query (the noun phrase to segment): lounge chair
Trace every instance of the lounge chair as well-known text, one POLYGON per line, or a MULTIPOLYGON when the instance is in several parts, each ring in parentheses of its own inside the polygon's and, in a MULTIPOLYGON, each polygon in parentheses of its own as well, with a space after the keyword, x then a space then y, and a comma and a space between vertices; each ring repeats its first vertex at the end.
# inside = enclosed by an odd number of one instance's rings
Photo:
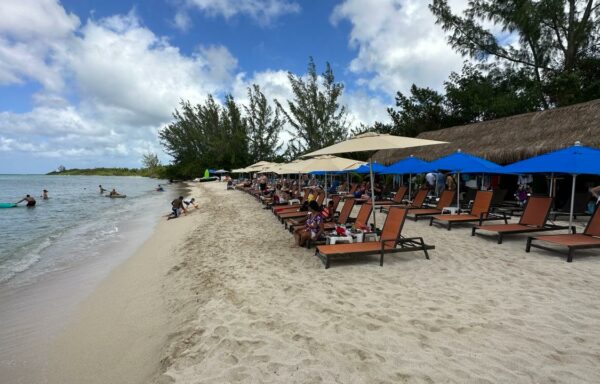
POLYGON ((361 227, 365 227, 368 225, 368 221, 372 212, 372 205, 369 203, 361 205, 361 206, 358 213, 356 218, 350 218, 346 221, 352 223, 353 223, 353 227, 356 228, 361 227))
POLYGON ((518 224, 481 225, 473 227, 471 236, 475 236, 477 230, 492 232, 497 232, 498 236, 498 244, 502 244, 503 236, 510 234, 516 234, 532 232, 546 231, 563 229, 567 229, 569 226, 560 226, 551 224, 547 224, 548 217, 552 203, 553 198, 542 196, 531 196, 528 201, 518 224))
POLYGON ((277 206, 272 208, 273 213, 277 215, 279 213, 281 213, 287 211, 291 212, 297 210, 302 204, 302 202, 306 201, 310 193, 310 189, 309 188, 305 189, 305 190, 301 200, 301 203, 295 204, 290 204, 281 206, 277 206))
POLYGON ((408 188, 403 186, 400 186, 397 191, 393 197, 393 198, 385 200, 379 200, 375 202, 375 206, 390 205, 395 205, 402 204, 402 202, 408 190, 408 188))
MULTIPOLYGON (((580 192, 575 194, 573 209, 573 218, 575 219, 579 216, 591 216, 591 214, 587 212, 587 204, 590 200, 591 196, 589 192, 580 192)), ((559 217, 568 217, 570 214, 570 205, 571 201, 570 197, 563 206, 558 209, 554 210, 550 212, 550 216, 554 221, 559 217)))
MULTIPOLYGON (((290 219, 300 218, 305 216, 308 215, 308 211, 293 211, 291 212, 285 212, 278 214, 278 218, 281 222, 286 224, 286 228, 288 226, 287 225, 286 221, 290 219)), ((315 200, 320 207, 323 203, 325 197, 325 193, 321 191, 315 200)))
POLYGON ((554 251, 559 251, 556 249, 532 243, 534 240, 543 241, 554 245, 568 247, 567 262, 572 262, 575 250, 579 249, 600 248, 600 209, 596 209, 588 222, 587 226, 582 234, 548 235, 544 235, 532 237, 528 237, 525 252, 530 252, 531 247, 554 251))
POLYGON ((408 210, 408 216, 412 215, 414 221, 417 221, 419 217, 423 216, 427 216, 438 215, 442 213, 443 208, 448 207, 452 204, 455 195, 455 191, 444 191, 440 197, 437 204, 435 208, 416 208, 408 210))
POLYGON ((354 198, 350 198, 345 200, 339 215, 333 222, 328 222, 324 224, 325 230, 329 230, 334 229, 336 225, 345 225, 349 220, 350 215, 355 204, 354 198))
POLYGON ((419 237, 407 238, 402 237, 401 233, 407 214, 407 209, 399 207, 391 207, 385 221, 382 231, 380 241, 374 242, 353 243, 349 244, 321 245, 317 246, 315 255, 320 258, 326 269, 329 268, 331 260, 335 258, 354 256, 380 255, 380 266, 383 266, 384 258, 384 253, 391 253, 415 251, 424 251, 426 259, 430 259, 427 251, 436 247, 425 244, 423 238, 419 237))
MULTIPOLYGON (((392 206, 397 206, 411 209, 412 208, 422 208, 425 201, 427 197, 429 191, 425 189, 419 189, 415 195, 413 200, 411 202, 410 200, 405 203, 399 204, 395 204, 392 206)), ((380 208, 380 212, 387 212, 390 206, 384 206, 380 208)))
MULTIPOLYGON (((344 204, 340 213, 334 221, 324 223, 325 230, 330 229, 334 229, 336 225, 342 225, 346 223, 348 219, 354 205, 354 199, 347 199, 344 204)), ((304 227, 304 224, 296 220, 289 220, 288 225, 290 232, 294 232, 298 227, 304 227)), ((339 204, 340 196, 335 196, 331 199, 333 200, 337 198, 339 204)), ((334 207, 333 212, 335 212, 337 205, 334 201, 334 207)))
POLYGON ((462 223, 477 222, 482 226, 483 221, 494 220, 504 220, 507 225, 507 219, 506 215, 500 216, 494 215, 490 213, 490 207, 494 192, 490 191, 477 191, 474 201, 469 213, 465 214, 437 215, 430 218, 430 226, 432 226, 434 222, 441 223, 443 222, 447 224, 447 229, 451 230, 452 223, 462 223))

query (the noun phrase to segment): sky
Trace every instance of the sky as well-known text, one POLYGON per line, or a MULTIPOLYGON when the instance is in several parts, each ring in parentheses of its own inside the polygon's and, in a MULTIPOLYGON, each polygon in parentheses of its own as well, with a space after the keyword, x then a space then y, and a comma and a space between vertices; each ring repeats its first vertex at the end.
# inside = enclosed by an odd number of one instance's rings
MULTIPOLYGON (((0 0, 0 173, 46 173, 62 165, 68 168, 111 167, 140 167, 143 153, 155 152, 164 163, 170 162, 158 141, 158 131, 172 121, 172 114, 182 99, 201 104, 210 93, 220 99, 230 93, 241 104, 247 101, 247 88, 254 83, 259 84, 268 98, 283 101, 293 98, 287 72, 300 76, 305 74, 309 57, 313 57, 319 73, 330 63, 337 80, 345 85, 342 102, 348 109, 352 126, 390 121, 385 108, 393 106, 397 90, 406 93, 413 83, 440 90, 451 72, 460 70, 465 59, 448 47, 445 34, 435 22, 425 0, 27 0, 0 0)), ((450 0, 454 12, 464 9, 468 0, 450 0)))

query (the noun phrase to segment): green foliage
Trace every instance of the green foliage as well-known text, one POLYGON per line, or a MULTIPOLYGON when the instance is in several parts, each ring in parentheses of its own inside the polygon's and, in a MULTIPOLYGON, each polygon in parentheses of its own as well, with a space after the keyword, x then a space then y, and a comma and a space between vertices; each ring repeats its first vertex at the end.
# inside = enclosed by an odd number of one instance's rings
POLYGON ((334 75, 329 63, 326 64, 326 70, 321 74, 320 84, 313 58, 310 56, 306 80, 289 72, 288 76, 294 95, 294 101, 287 101, 289 112, 285 110, 280 102, 276 100, 278 108, 285 116, 293 129, 291 133, 294 138, 288 145, 287 156, 292 158, 303 152, 314 151, 326 146, 334 144, 345 139, 348 133, 349 124, 346 119, 347 114, 345 107, 340 105, 338 99, 342 94, 344 86, 340 83, 336 83, 334 75))
POLYGON ((401 92, 397 92, 396 101, 396 105, 399 109, 398 111, 388 108, 388 112, 393 122, 393 128, 392 133, 397 135, 413 137, 424 131, 434 130, 442 128, 446 115, 443 104, 444 100, 444 96, 437 92, 428 88, 420 88, 415 85, 411 86, 411 93, 410 97, 404 96, 401 92))
POLYGON ((75 168, 61 171, 55 171, 47 173, 47 175, 71 175, 94 176, 137 176, 159 178, 166 178, 166 171, 164 166, 158 166, 152 170, 145 168, 146 169, 126 168, 108 168, 102 167, 98 168, 82 169, 75 168))
POLYGON ((588 87, 589 83, 597 82, 598 78, 597 62, 600 39, 600 2, 596 0, 517 0, 511 1, 489 0, 475 0, 470 2, 462 17, 451 12, 447 0, 434 0, 430 7, 437 20, 449 34, 448 42, 460 53, 484 62, 490 58, 527 76, 538 85, 532 89, 537 91, 539 103, 545 108, 551 105, 563 106, 575 102, 582 101, 581 92, 586 100, 600 97, 597 86, 588 87), (508 35, 516 36, 519 44, 506 45, 502 39, 506 39, 508 35), (490 28, 485 27, 490 21, 503 32, 494 34, 490 28), (591 65, 596 65, 596 70, 590 71, 591 65))
POLYGON ((158 158, 157 154, 149 152, 145 154, 144 154, 142 158, 142 163, 144 167, 150 169, 154 169, 160 166, 160 162, 158 158))
POLYGON ((264 160, 267 161, 272 161, 277 158, 278 154, 281 150, 283 143, 279 143, 279 135, 283 128, 285 121, 282 117, 279 109, 273 110, 268 103, 267 99, 260 89, 258 85, 254 84, 248 91, 249 104, 244 107, 246 114, 248 132, 249 154, 250 158, 249 163, 253 163, 264 160))
POLYGON ((175 177, 197 177, 202 169, 217 165, 227 169, 241 167, 247 165, 249 161, 246 119, 242 117, 239 108, 231 95, 226 95, 224 107, 219 106, 210 94, 205 103, 193 106, 188 102, 180 102, 180 110, 175 111, 173 115, 175 120, 159 132, 159 138, 167 153, 173 157, 173 167, 167 170, 175 177))

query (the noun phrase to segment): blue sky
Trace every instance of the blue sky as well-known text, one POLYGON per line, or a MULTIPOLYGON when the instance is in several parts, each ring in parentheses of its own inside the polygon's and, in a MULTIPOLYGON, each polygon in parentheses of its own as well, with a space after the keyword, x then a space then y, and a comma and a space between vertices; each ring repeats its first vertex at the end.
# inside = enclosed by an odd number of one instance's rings
MULTIPOLYGON (((68 167, 121 166, 138 167, 143 153, 156 151, 164 162, 169 162, 157 139, 158 130, 168 124, 180 98, 201 103, 209 92, 219 97, 229 92, 241 103, 245 102, 247 87, 254 83, 260 84, 268 98, 284 100, 292 97, 286 72, 304 75, 309 55, 313 56, 319 72, 330 61, 337 79, 346 85, 342 102, 347 106, 353 125, 388 120, 386 108, 393 105, 396 91, 406 91, 412 83, 439 89, 451 71, 460 69, 463 59, 447 46, 444 33, 436 26, 425 1, 419 0, 146 0, 1 0, 0 5, 0 120, 0 173, 45 173, 62 164, 68 167)), ((466 0, 451 0, 451 4, 457 11, 465 6, 466 0)))

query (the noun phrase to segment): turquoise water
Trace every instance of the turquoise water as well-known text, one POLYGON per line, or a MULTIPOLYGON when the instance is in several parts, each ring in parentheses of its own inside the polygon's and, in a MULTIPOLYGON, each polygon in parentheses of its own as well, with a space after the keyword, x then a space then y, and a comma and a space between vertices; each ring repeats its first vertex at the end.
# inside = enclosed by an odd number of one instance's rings
POLYGON ((75 263, 102 256, 101 252, 109 244, 128 240, 122 236, 129 228, 122 228, 130 224, 153 226, 159 216, 169 212, 170 201, 174 192, 166 185, 166 192, 155 192, 157 185, 163 181, 138 177, 58 176, 32 175, 0 175, 0 203, 14 203, 29 194, 36 198, 38 204, 33 208, 26 208, 22 202, 18 208, 0 208, 0 285, 17 280, 21 282, 35 281, 48 272, 64 269, 75 263), (120 193, 128 195, 126 199, 110 199, 99 194, 99 184, 108 189, 116 188, 120 193), (49 199, 44 200, 40 197, 43 189, 48 190, 49 199))

